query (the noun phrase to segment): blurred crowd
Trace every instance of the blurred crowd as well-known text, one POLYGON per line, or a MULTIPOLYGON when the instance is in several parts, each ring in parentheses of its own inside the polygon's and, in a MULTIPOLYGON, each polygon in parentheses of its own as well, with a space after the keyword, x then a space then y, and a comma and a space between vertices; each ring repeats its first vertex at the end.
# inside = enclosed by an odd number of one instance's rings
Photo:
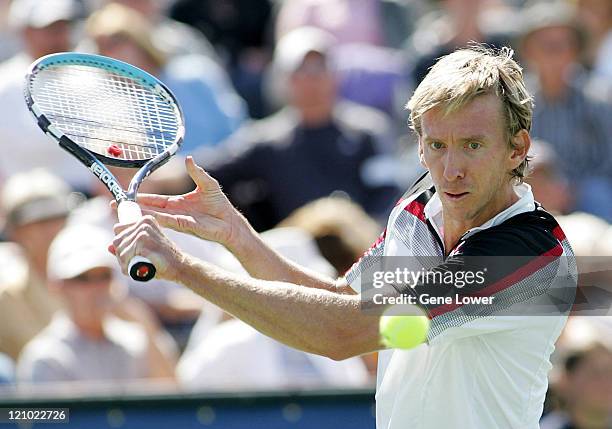
MULTIPOLYGON (((177 96, 186 118, 186 137, 179 156, 143 183, 142 191, 171 194, 189 192, 193 185, 185 174, 180 156, 191 155, 220 182, 226 193, 270 245, 289 258, 331 276, 342 275, 379 234, 394 203, 422 170, 416 155, 416 141, 406 125, 405 100, 439 57, 472 42, 514 48, 535 99, 531 174, 527 180, 544 207, 558 216, 578 257, 612 256, 612 79, 612 1, 601 0, 0 0, 0 219, 0 380, 6 394, 41 388, 90 388, 153 379, 172 390, 260 390, 319 387, 371 387, 377 364, 375 354, 338 362, 290 349, 266 337, 179 286, 155 280, 144 286, 119 275, 114 258, 106 251, 115 218, 109 206, 110 194, 91 174, 40 132, 27 110, 22 95, 25 70, 32 61, 44 55, 72 50, 102 54, 131 63, 160 78, 177 96)), ((542 428, 607 428, 612 424, 612 317, 608 315, 572 317, 554 355, 550 394, 542 428)), ((189 253, 233 271, 244 273, 238 262, 221 246, 169 231, 176 242, 189 253)), ((134 171, 116 168, 112 171, 125 186, 134 171)))

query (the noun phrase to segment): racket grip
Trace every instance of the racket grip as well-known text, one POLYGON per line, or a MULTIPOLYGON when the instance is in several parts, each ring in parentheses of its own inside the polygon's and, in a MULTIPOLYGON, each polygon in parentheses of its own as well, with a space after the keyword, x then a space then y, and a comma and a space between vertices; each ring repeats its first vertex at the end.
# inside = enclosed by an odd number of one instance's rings
POLYGON ((146 282, 154 278, 156 271, 155 266, 146 258, 139 256, 134 256, 131 260, 128 266, 128 271, 131 278, 136 281, 142 282, 146 282))
POLYGON ((142 213, 140 207, 136 202, 132 201, 123 201, 119 203, 117 208, 119 221, 123 224, 128 224, 135 223, 142 217, 142 213))
MULTIPOLYGON (((145 282, 150 280, 155 277, 156 270, 155 266, 146 258, 139 256, 135 256, 130 261, 128 267, 128 272, 131 278, 136 281, 145 282)), ((124 201, 118 204, 118 216, 120 223, 126 224, 135 223, 142 217, 142 213, 137 203, 132 201, 124 201)))

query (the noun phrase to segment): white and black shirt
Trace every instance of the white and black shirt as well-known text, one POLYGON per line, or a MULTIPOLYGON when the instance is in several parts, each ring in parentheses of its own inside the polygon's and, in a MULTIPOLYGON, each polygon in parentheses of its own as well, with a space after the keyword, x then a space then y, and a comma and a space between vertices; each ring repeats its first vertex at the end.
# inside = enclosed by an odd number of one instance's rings
POLYGON ((577 276, 573 252, 556 220, 535 202, 530 187, 524 183, 514 188, 520 200, 479 227, 467 231, 454 248, 445 253, 443 246, 442 205, 432 186, 399 201, 389 219, 387 227, 377 242, 346 274, 347 283, 359 293, 368 287, 364 274, 376 264, 382 266, 403 256, 406 261, 417 259, 431 272, 486 271, 486 281, 461 287, 444 284, 393 285, 399 295, 453 297, 451 303, 421 304, 432 320, 426 343, 410 350, 385 350, 380 353, 376 396, 378 429, 503 428, 537 429, 548 384, 546 375, 551 368, 549 358, 567 318, 575 292, 577 276), (490 297, 491 305, 476 305, 461 302, 463 298, 490 297))

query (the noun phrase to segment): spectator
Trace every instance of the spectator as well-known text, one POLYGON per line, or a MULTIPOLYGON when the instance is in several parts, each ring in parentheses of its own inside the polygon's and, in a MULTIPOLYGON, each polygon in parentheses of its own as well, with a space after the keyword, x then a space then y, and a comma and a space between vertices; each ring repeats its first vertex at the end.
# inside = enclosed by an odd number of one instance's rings
POLYGON ((602 219, 587 213, 579 212, 575 212, 568 215, 558 217, 559 224, 563 229, 576 255, 580 257, 590 257, 594 255, 594 251, 597 247, 598 242, 609 227, 608 223, 602 219))
MULTIPOLYGON (((577 297, 571 313, 575 315, 586 316, 593 322, 600 316, 612 316, 612 293, 610 288, 612 277, 612 267, 610 259, 610 248, 605 241, 611 237, 607 234, 611 227, 605 220, 584 212, 575 212, 568 215, 558 217, 559 224, 563 229, 569 242, 574 250, 579 277, 577 297)), ((612 334, 612 325, 606 335, 612 334)))
POLYGON ((526 181, 531 186, 536 200, 548 211, 555 214, 568 214, 571 210, 573 203, 569 184, 567 179, 560 170, 560 161, 557 154, 549 143, 542 140, 533 139, 529 153, 532 158, 530 165, 530 171, 526 181))
POLYGON ((576 209, 592 213, 608 220, 612 220, 612 120, 612 105, 592 99, 585 91, 576 66, 581 50, 581 38, 579 30, 574 23, 571 9, 560 3, 546 3, 533 6, 524 12, 525 29, 522 38, 521 50, 529 70, 535 75, 534 89, 535 107, 531 136, 549 141, 559 154, 561 171, 574 186, 573 192, 576 197, 576 209))
POLYGON ((337 69, 339 95, 344 99, 378 109, 386 113, 394 120, 394 124, 404 126, 405 114, 403 110, 408 91, 407 84, 407 62, 403 52, 399 50, 376 46, 360 44, 338 46, 334 59, 337 69))
POLYGON ((199 345, 192 352, 180 360, 177 374, 182 385, 189 390, 269 390, 332 387, 355 388, 368 386, 369 377, 364 365, 357 357, 346 361, 335 362, 328 358, 295 350, 264 335, 238 319, 223 322, 214 327, 199 345))
POLYGON ((16 360, 23 346, 48 324, 54 312, 61 307, 54 297, 50 296, 46 287, 47 254, 50 243, 63 226, 69 209, 69 187, 58 178, 43 170, 32 170, 15 175, 7 181, 2 191, 1 208, 6 220, 4 231, 9 243, 0 243, 0 351, 16 360))
MULTIPOLYGON (((380 234, 380 226, 357 205, 343 198, 321 198, 305 205, 292 213, 279 224, 279 228, 292 227, 301 229, 311 234, 318 246, 319 251, 335 269, 338 274, 346 273, 350 268, 370 247, 376 241, 380 234)), ((376 376, 377 366, 377 352, 360 356, 372 376, 376 376)))
MULTIPOLYGON (((363 387, 368 385, 369 378, 364 364, 358 357, 337 363, 324 357, 295 350, 264 335, 238 319, 223 321, 201 337, 193 336, 190 340, 190 346, 177 367, 177 375, 182 385, 191 390, 222 390, 233 389, 268 390, 322 387, 363 387)), ((278 252, 291 260, 322 274, 335 275, 335 271, 319 253, 311 236, 304 231, 296 228, 276 228, 262 234, 262 239, 278 252)))
MULTIPOLYGON (((180 351, 186 346, 192 327, 202 312, 206 313, 211 326, 218 322, 222 311, 193 293, 171 282, 154 279, 145 284, 126 278, 129 296, 145 303, 152 311, 177 344, 180 351)), ((94 198, 90 199, 71 212, 68 224, 88 224, 110 231, 117 220, 117 216, 110 207, 110 192, 101 182, 97 182, 93 190, 94 198)), ((175 157, 149 177, 140 187, 141 192, 184 192, 186 188, 179 173, 182 162, 180 158, 175 157)), ((193 237, 168 230, 167 232, 179 243, 182 249, 205 260, 220 265, 229 261, 228 252, 221 246, 215 243, 201 241, 193 237)), ((110 167, 111 171, 119 181, 125 190, 135 171, 134 169, 110 167)))
POLYGON ((20 48, 17 37, 9 27, 8 20, 10 1, 6 0, 2 0, 0 3, 0 40, 2 40, 2 44, 0 46, 0 61, 3 61, 16 53, 20 48))
POLYGON ((276 37, 280 40, 283 36, 296 29, 305 26, 310 26, 322 29, 335 37, 339 44, 351 44, 356 43, 381 46, 385 44, 381 19, 381 2, 374 0, 367 1, 359 0, 332 0, 323 2, 315 0, 287 0, 282 3, 276 22, 276 37))
POLYGON ((249 107, 250 117, 260 118, 269 112, 262 97, 262 74, 269 61, 271 40, 269 28, 271 24, 272 14, 272 0, 177 0, 170 9, 170 16, 179 21, 191 25, 199 30, 208 38, 218 51, 235 87, 240 95, 245 99, 249 107))
POLYGON ((408 36, 417 6, 414 2, 400 2, 389 0, 332 0, 323 2, 318 0, 289 0, 282 2, 276 22, 276 39, 281 39, 285 34, 304 26, 312 26, 325 31, 334 37, 337 44, 334 54, 337 74, 339 95, 345 99, 384 111, 402 127, 405 120, 403 109, 407 95, 407 62, 400 47, 408 36))
POLYGON ((409 51, 409 56, 415 58, 412 74, 412 82, 413 88, 419 84, 439 58, 452 52, 457 48, 466 47, 469 43, 482 42, 495 47, 505 46, 510 38, 514 21, 514 14, 505 8, 500 8, 494 13, 491 6, 496 3, 488 3, 483 0, 435 0, 431 3, 440 8, 422 17, 417 23, 417 28, 408 40, 407 47, 409 51), (495 20, 497 25, 484 25, 489 21, 495 20))
POLYGON ((145 17, 153 28, 152 35, 155 45, 159 47, 168 57, 172 58, 183 55, 204 55, 215 61, 219 61, 213 46, 202 33, 190 26, 170 18, 164 15, 159 0, 104 0, 104 3, 118 3, 135 10, 145 17))
POLYGON ((24 50, 0 65, 0 99, 2 103, 0 114, 0 146, 4 155, 0 159, 0 180, 5 179, 14 174, 38 167, 47 168, 57 174, 74 187, 80 190, 88 190, 91 183, 91 174, 82 168, 75 168, 74 158, 58 148, 37 126, 26 106, 23 95, 24 76, 31 62, 44 55, 71 50, 71 39, 72 25, 80 13, 76 0, 13 0, 10 10, 10 23, 18 33, 24 45, 24 50))
POLYGON ((119 319, 113 315, 114 301, 110 295, 116 263, 106 249, 110 238, 105 230, 83 224, 68 227, 60 232, 51 244, 49 251, 48 271, 49 285, 59 296, 65 306, 65 311, 58 312, 47 327, 26 345, 19 358, 17 371, 18 381, 25 383, 107 380, 122 381, 152 377, 171 378, 174 364, 152 343, 145 326, 119 319))
POLYGON ((397 188, 384 182, 376 182, 364 173, 368 163, 383 151, 385 140, 390 134, 388 121, 379 113, 355 104, 337 101, 336 83, 328 55, 334 42, 329 35, 315 28, 301 28, 287 35, 278 43, 275 53, 274 66, 278 73, 278 84, 286 83, 288 106, 272 116, 244 127, 236 133, 222 150, 215 154, 207 153, 198 154, 203 163, 223 185, 233 201, 237 204, 258 230, 270 229, 295 209, 310 201, 337 191, 347 194, 372 216, 383 216, 397 195, 397 188))
POLYGON ((287 227, 299 228, 312 235, 321 253, 340 275, 345 273, 363 254, 377 238, 380 232, 380 226, 371 218, 357 204, 342 198, 322 198, 309 203, 293 212, 278 225, 282 228, 287 227))
POLYGON ((587 33, 587 42, 585 53, 587 65, 591 67, 595 75, 605 79, 612 80, 612 3, 608 0, 578 0, 576 4, 577 7, 576 12, 578 22, 583 26, 587 33))
MULTIPOLYGON (((565 341, 565 357, 558 375, 553 387, 558 395, 560 403, 558 409, 543 417, 540 427, 544 429, 606 429, 612 427, 612 348, 605 342, 590 341, 585 344, 569 344, 565 341)), ((572 328, 571 318, 560 340, 564 341, 564 337, 572 328)), ((611 331, 599 333, 609 339, 611 331)), ((583 327, 585 320, 580 320, 583 327)), ((584 331, 578 335, 585 336, 584 331)))
POLYGON ((182 149, 183 153, 190 153, 200 146, 213 146, 229 136, 245 120, 246 112, 243 102, 234 92, 222 69, 212 59, 199 55, 184 56, 168 61, 164 54, 155 44, 153 36, 154 30, 142 15, 135 11, 119 4, 110 4, 95 13, 88 19, 87 31, 94 40, 98 50, 101 54, 129 62, 159 77, 173 92, 182 106, 185 118, 186 133, 182 149))

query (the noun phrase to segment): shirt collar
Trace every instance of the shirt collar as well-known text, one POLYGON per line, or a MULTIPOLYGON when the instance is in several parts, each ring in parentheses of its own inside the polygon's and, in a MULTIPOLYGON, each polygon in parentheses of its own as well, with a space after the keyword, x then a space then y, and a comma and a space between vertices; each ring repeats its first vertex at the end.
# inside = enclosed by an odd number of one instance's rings
MULTIPOLYGON (((535 203, 530 184, 522 183, 513 187, 519 199, 515 203, 481 225, 468 230, 462 237, 465 238, 473 233, 499 225, 508 219, 519 214, 535 210, 535 203)), ((426 205, 424 209, 425 216, 434 226, 439 231, 443 231, 443 227, 442 206, 441 201, 437 193, 436 192, 426 205)))

